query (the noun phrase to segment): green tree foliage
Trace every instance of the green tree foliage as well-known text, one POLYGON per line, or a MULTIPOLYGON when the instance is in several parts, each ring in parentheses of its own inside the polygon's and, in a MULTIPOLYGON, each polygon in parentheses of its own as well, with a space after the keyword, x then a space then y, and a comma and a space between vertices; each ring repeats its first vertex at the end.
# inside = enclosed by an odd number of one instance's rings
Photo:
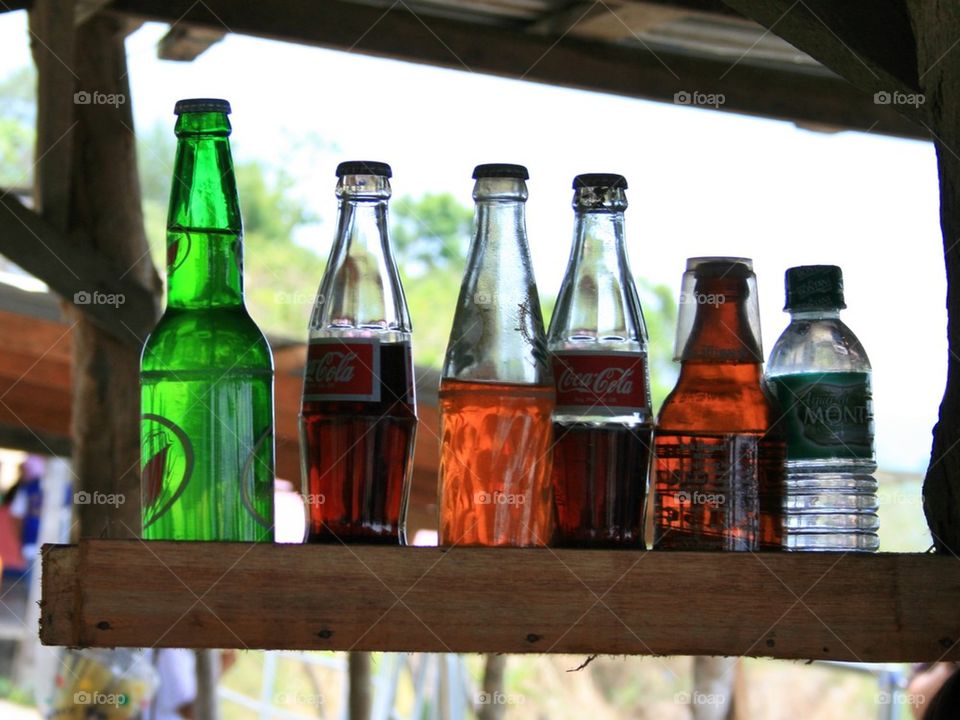
POLYGON ((32 66, 26 66, 13 71, 0 81, 0 187, 18 189, 29 187, 32 181, 36 105, 35 100, 36 72, 32 66))
POLYGON ((414 327, 414 354, 416 365, 438 367, 442 364, 463 273, 472 220, 472 210, 463 206, 450 193, 428 194, 417 199, 409 196, 399 198, 391 204, 391 238, 414 327))

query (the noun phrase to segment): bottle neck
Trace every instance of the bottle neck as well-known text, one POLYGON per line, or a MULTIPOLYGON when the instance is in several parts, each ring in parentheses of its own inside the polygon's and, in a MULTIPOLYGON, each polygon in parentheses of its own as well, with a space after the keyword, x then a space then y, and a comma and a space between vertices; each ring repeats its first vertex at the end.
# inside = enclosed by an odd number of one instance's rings
POLYGON ((713 279, 699 281, 692 301, 697 303, 696 314, 691 332, 681 357, 682 362, 749 364, 761 365, 763 361, 760 341, 748 316, 745 282, 736 280, 713 279))
POLYGON ((589 267, 599 269, 616 270, 624 253, 624 216, 622 212, 578 212, 576 217, 575 240, 574 251, 582 267, 589 267))
POLYGON ((807 309, 800 311, 790 311, 791 321, 805 321, 828 320, 835 320, 840 318, 840 308, 817 308, 815 309, 807 309))
POLYGON ((191 113, 182 115, 176 125, 178 141, 167 225, 167 250, 168 306, 183 309, 243 306, 242 226, 236 183, 229 141, 230 126, 224 113, 191 113))
POLYGON ((316 337, 327 335, 360 335, 377 334, 384 340, 404 340, 410 332, 410 321, 396 265, 389 245, 388 216, 389 185, 386 179, 373 176, 362 176, 363 192, 353 192, 362 185, 353 183, 360 177, 347 176, 338 188, 339 201, 337 232, 311 324, 311 334, 316 337))

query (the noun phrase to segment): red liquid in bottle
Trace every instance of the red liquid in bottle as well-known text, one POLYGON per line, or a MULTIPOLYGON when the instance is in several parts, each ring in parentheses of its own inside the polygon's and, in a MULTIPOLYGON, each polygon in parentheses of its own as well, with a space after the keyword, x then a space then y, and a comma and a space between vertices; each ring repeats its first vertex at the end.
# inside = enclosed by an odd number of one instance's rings
POLYGON ((587 423, 554 423, 555 438, 553 476, 557 518, 556 544, 570 547, 643 547, 643 522, 647 480, 653 440, 651 426, 601 425, 587 423))
POLYGON ((308 521, 307 542, 359 542, 395 544, 404 541, 400 525, 401 511, 407 500, 404 496, 404 482, 411 469, 417 420, 415 413, 410 344, 406 343, 382 343, 380 347, 380 369, 374 381, 380 384, 380 402, 370 402, 343 400, 331 401, 304 400, 301 414, 301 442, 305 451, 304 490, 308 521))

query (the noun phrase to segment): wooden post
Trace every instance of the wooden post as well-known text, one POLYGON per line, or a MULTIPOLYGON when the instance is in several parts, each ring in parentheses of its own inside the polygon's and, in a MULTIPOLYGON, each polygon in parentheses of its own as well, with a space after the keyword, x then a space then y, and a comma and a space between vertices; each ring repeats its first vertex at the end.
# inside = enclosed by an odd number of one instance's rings
POLYGON ((487 654, 485 660, 485 666, 482 684, 484 696, 487 702, 481 704, 477 712, 477 720, 502 720, 505 715, 507 704, 503 702, 494 702, 492 701, 502 697, 504 690, 504 678, 507 661, 507 654, 487 654))
POLYGON ((355 652, 348 652, 349 694, 349 720, 369 720, 370 716, 371 700, 370 685, 371 677, 371 669, 370 654, 366 652, 355 652))
MULTIPOLYGON (((910 0, 909 6, 917 42, 919 79, 932 125, 939 167, 941 207, 940 214, 947 278, 947 333, 949 345, 948 370, 946 389, 939 410, 939 419, 933 431, 932 453, 923 488, 924 508, 935 546, 939 552, 960 553, 960 217, 960 48, 955 45, 960 32, 960 7, 952 0, 910 0)), ((908 274, 904 284, 905 301, 909 301, 909 284, 919 280, 908 274)), ((906 347, 905 352, 917 351, 906 347)))
MULTIPOLYGON (((151 261, 143 223, 124 41, 127 26, 123 20, 100 13, 77 28, 75 68, 82 105, 77 103, 70 229, 81 234, 111 262, 115 276, 133 280, 159 295, 160 281, 151 261)), ((114 502, 94 502, 78 506, 82 536, 131 537, 140 533, 139 448, 139 347, 118 340, 78 312, 74 336, 73 416, 74 466, 81 487, 92 498, 112 498, 114 502)))

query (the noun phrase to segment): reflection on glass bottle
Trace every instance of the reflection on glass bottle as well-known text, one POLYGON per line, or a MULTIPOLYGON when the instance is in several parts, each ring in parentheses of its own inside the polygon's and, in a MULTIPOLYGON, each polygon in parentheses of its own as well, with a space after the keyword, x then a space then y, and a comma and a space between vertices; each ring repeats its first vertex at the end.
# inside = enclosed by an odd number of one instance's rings
POLYGON ((553 416, 554 428, 553 481, 557 515, 556 541, 558 545, 588 547, 643 547, 643 515, 651 454, 653 429, 647 362, 647 333, 636 288, 630 272, 624 244, 625 179, 619 175, 590 174, 577 176, 574 181, 575 229, 573 247, 547 337, 557 391, 557 405, 553 416))
POLYGON ((272 355, 267 341, 247 312, 243 300, 242 227, 229 141, 229 104, 222 100, 182 100, 176 104, 178 142, 167 227, 167 308, 145 344, 141 360, 141 470, 143 537, 147 539, 196 540, 273 541, 274 460, 272 355))
POLYGON ((387 219, 391 171, 386 163, 359 161, 341 163, 337 169, 339 203, 337 233, 311 318, 300 422, 304 498, 308 512, 308 542, 337 542, 406 543, 405 519, 417 422, 411 347, 411 322, 389 241, 387 219))
POLYGON ((474 170, 476 211, 475 228, 445 358, 440 387, 441 445, 439 488, 440 545, 546 545, 552 531, 551 462, 551 415, 554 405, 553 379, 548 365, 542 316, 527 243, 524 211, 527 171, 519 165, 480 165, 474 170))
POLYGON ((679 379, 660 412, 655 443, 655 498, 654 549, 735 550, 777 549, 781 546, 784 444, 775 409, 762 382, 762 357, 755 275, 750 260, 734 258, 690 258, 684 278, 675 356, 682 363, 679 379))

